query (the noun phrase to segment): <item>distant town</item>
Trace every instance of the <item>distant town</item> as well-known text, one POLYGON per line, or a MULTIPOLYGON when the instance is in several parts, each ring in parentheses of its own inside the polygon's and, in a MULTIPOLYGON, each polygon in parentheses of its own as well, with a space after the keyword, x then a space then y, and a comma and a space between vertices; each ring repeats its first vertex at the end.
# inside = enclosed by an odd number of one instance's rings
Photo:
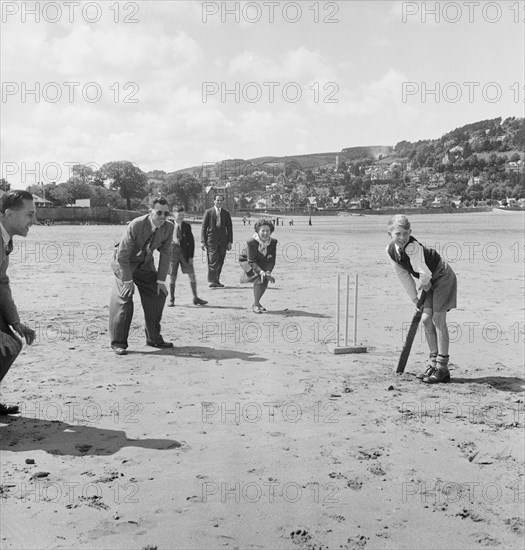
MULTIPOLYGON (((114 161, 104 164, 97 170, 85 165, 75 165, 67 181, 44 183, 29 186, 39 207, 73 206, 141 211, 147 208, 149 198, 155 194, 164 194, 171 203, 182 204, 189 213, 200 214, 211 204, 213 195, 218 192, 225 194, 227 208, 236 215, 264 212, 283 215, 297 213, 334 213, 398 208, 453 209, 496 206, 525 207, 525 119, 510 117, 503 121, 499 118, 477 122, 454 130, 437 139, 415 142, 401 141, 396 146, 349 147, 336 152, 280 157, 264 157, 249 160, 233 159, 172 171, 155 170, 145 173, 132 161, 114 161)), ((10 188, 10 183, 3 178, 0 182, 0 194, 10 188)))

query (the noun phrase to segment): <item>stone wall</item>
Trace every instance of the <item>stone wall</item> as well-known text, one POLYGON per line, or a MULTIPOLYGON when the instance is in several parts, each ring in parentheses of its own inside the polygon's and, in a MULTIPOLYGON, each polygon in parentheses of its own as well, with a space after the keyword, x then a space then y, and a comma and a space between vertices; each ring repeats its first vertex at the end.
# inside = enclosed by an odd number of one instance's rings
POLYGON ((47 220, 55 222, 65 222, 78 223, 95 222, 113 224, 124 224, 139 216, 146 212, 134 211, 116 210, 105 207, 94 207, 90 208, 80 207, 39 207, 37 210, 37 218, 42 224, 47 220))

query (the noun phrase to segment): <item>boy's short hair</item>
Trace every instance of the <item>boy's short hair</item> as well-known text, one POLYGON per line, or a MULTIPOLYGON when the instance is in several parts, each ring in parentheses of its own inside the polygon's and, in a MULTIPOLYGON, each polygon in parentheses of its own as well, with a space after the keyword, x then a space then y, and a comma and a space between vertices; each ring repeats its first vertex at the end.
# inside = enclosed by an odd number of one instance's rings
POLYGON ((258 233, 259 229, 263 226, 268 226, 270 230, 270 234, 274 233, 275 227, 272 221, 268 219, 262 219, 258 221, 257 221, 254 226, 254 230, 258 233))
POLYGON ((0 201, 0 211, 3 215, 7 209, 18 210, 24 207, 24 200, 32 201, 34 200, 33 196, 30 192, 26 191, 10 191, 3 195, 0 201))
POLYGON ((155 204, 168 205, 169 207, 169 204, 167 200, 164 196, 155 196, 157 197, 153 197, 150 202, 150 207, 153 208, 155 204))
POLYGON ((412 227, 406 215, 399 214, 394 216, 389 220, 388 224, 388 228, 389 232, 393 230, 394 227, 398 226, 403 228, 404 229, 408 230, 412 227))

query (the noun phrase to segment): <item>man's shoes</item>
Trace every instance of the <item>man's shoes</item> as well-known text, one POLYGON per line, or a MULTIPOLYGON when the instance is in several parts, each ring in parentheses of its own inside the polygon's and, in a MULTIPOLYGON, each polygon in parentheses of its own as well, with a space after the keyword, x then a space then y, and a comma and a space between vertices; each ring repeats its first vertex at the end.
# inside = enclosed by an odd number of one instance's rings
POLYGON ((220 286, 217 283, 213 282, 209 284, 209 288, 217 288, 220 286))
POLYGON ((168 307, 174 307, 175 303, 174 305, 174 301, 170 301, 168 304, 168 307))
POLYGON ((169 342, 162 341, 158 343, 148 342, 147 343, 148 346, 156 348, 165 349, 174 348, 173 343, 169 342))
POLYGON ((203 306, 207 304, 208 302, 197 297, 193 299, 193 303, 194 305, 198 305, 203 306))
POLYGON ((428 365, 424 373, 421 373, 415 376, 422 381, 423 379, 431 376, 435 371, 437 367, 433 364, 429 364, 431 365, 428 365))
POLYGON ((121 346, 117 345, 112 345, 111 347, 115 354, 121 356, 127 355, 127 350, 121 346))
POLYGON ((13 414, 18 414, 20 411, 18 406, 17 405, 9 406, 0 403, 0 416, 3 416, 13 414))
POLYGON ((432 375, 427 377, 423 378, 423 382, 431 384, 438 383, 445 383, 450 382, 450 374, 448 368, 444 367, 437 367, 432 375))
POLYGON ((224 288, 225 286, 225 285, 219 282, 217 282, 216 285, 216 287, 220 288, 224 288))

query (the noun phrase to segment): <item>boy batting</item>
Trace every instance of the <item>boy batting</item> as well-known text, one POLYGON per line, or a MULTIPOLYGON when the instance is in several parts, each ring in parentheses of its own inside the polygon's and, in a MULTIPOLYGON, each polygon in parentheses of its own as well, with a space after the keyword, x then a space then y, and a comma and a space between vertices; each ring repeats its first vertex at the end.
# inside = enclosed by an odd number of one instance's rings
POLYGON ((435 250, 424 246, 411 235, 411 226, 407 217, 403 215, 396 215, 388 222, 388 233, 392 240, 387 249, 394 270, 412 302, 417 306, 418 300, 415 279, 419 280, 419 288, 426 293, 423 305, 422 321, 430 351, 430 359, 424 372, 416 376, 426 383, 438 383, 451 381, 448 367, 449 359, 449 335, 446 320, 447 311, 456 307, 457 287, 456 275, 452 269, 435 250))

